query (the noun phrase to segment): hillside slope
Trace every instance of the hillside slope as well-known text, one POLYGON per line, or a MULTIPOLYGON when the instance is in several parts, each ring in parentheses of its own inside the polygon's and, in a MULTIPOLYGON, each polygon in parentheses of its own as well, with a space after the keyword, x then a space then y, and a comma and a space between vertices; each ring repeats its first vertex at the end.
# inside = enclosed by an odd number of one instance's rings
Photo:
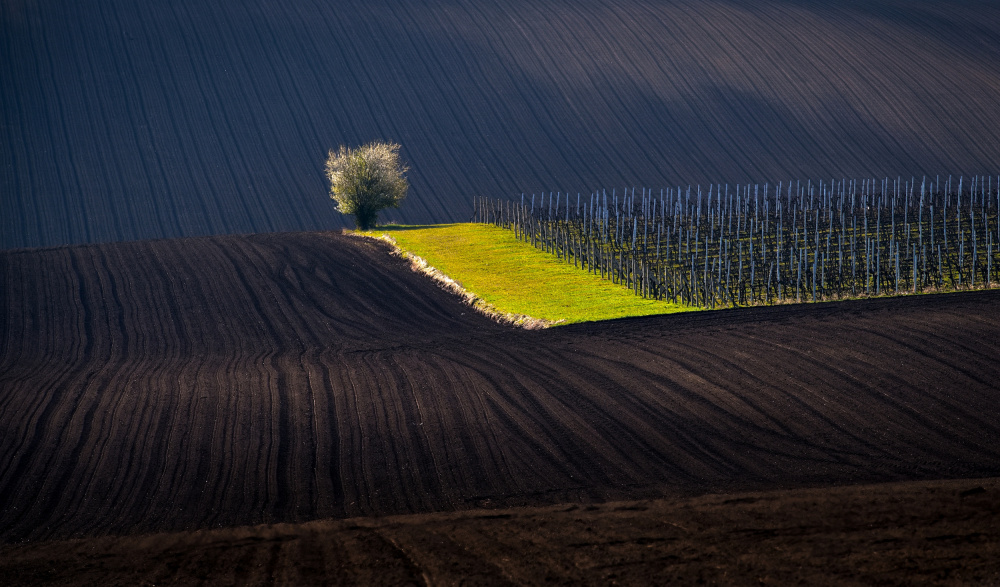
POLYGON ((393 218, 410 224, 469 220, 472 196, 510 197, 544 190, 578 192, 713 182, 734 183, 930 174, 997 174, 1000 146, 993 133, 1000 125, 1000 5, 990 0, 764 0, 751 3, 728 0, 359 0, 274 2, 269 0, 49 0, 4 0, 0 13, 0 249, 197 235, 339 228, 343 221, 327 198, 322 166, 328 149, 379 139, 400 142, 411 168, 412 198, 393 218))
POLYGON ((1000 294, 993 292, 650 317, 526 332, 502 328, 482 318, 387 254, 386 244, 328 233, 297 233, 139 242, 0 252, 0 541, 203 528, 214 526, 464 509, 486 505, 515 505, 880 481, 997 476, 1000 471, 1000 424, 995 385, 1000 378, 1000 294))

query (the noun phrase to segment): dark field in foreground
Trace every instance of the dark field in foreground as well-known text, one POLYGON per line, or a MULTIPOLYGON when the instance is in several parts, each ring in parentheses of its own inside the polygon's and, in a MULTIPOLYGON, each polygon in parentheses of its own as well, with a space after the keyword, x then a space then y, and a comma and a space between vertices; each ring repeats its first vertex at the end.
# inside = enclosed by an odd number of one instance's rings
POLYGON ((380 139, 399 142, 412 169, 412 198, 394 218, 411 224, 469 220, 471 196, 508 197, 545 190, 575 193, 632 186, 822 180, 929 174, 995 174, 999 171, 1000 7, 994 0, 420 0, 45 0, 3 0, 0 14, 0 249, 196 235, 338 228, 343 224, 327 197, 322 168, 328 148, 380 139))
POLYGON ((0 580, 20 585, 268 585, 466 585, 615 584, 830 585, 997 584, 1000 580, 1000 485, 996 479, 920 482, 744 494, 717 494, 691 498, 506 509, 288 524, 118 538, 111 537, 0 547, 0 580))
POLYGON ((385 244, 326 232, 153 241, 0 253, 0 542, 197 529, 210 527, 557 503, 923 479, 990 477, 1000 475, 1000 415, 996 398, 1000 369, 1000 294, 992 292, 713 312, 584 324, 541 331, 515 331, 488 322, 389 255, 385 244))

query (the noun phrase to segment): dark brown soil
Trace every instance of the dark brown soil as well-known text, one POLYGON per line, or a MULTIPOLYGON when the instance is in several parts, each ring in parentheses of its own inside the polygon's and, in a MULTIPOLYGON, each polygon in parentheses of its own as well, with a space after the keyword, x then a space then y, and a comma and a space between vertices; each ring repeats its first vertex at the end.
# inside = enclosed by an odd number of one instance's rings
MULTIPOLYGON (((989 292, 724 311, 585 324, 540 331, 514 331, 487 321, 389 255, 384 244, 328 232, 186 239, 0 252, 0 542, 7 543, 389 515, 659 498, 676 499, 709 493, 845 486, 862 483, 996 477, 1000 474, 1000 415, 996 395, 1000 372, 1000 293, 989 292)), ((573 581, 578 576, 565 569, 556 575, 573 581)), ((980 485, 963 481, 948 491, 980 485)))
POLYGON ((0 493, 2 539, 13 540, 460 509, 491 502, 514 505, 680 492, 994 475, 1000 471, 1000 419, 995 399, 1000 325, 1000 293, 980 293, 653 317, 526 332, 495 326, 388 255, 383 244, 331 234, 306 233, 145 242, 4 253, 0 420, 3 424, 0 493))
POLYGON ((0 583, 23 585, 90 585, 98 587, 153 585, 528 585, 556 584, 593 585, 715 584, 722 585, 994 585, 1000 583, 1000 480, 917 482, 759 493, 717 494, 689 498, 501 509, 271 525, 179 533, 45 542, 0 547, 0 583))

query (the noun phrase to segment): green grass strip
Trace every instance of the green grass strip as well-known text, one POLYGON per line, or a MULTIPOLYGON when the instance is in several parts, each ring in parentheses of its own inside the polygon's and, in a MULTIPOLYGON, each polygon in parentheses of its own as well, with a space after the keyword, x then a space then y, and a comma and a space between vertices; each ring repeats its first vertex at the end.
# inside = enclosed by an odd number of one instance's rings
POLYGON ((516 239, 511 231, 490 225, 465 223, 457 224, 421 226, 388 225, 366 233, 372 236, 389 234, 402 250, 423 258, 431 265, 502 312, 525 315, 562 324, 689 311, 698 309, 638 297, 626 288, 589 273, 516 239))

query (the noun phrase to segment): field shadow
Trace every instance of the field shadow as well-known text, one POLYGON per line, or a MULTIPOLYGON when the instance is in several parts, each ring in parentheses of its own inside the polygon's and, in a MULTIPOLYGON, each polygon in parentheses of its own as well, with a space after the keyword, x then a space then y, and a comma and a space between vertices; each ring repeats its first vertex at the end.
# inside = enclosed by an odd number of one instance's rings
POLYGON ((126 0, 101 14, 62 0, 63 19, 47 19, 33 3, 19 2, 0 26, 12 49, 0 55, 6 83, 0 86, 0 249, 221 234, 337 229, 348 225, 328 201, 322 167, 327 149, 379 139, 397 141, 410 168, 411 199, 393 220, 401 224, 453 222, 469 218, 471 194, 512 196, 544 190, 588 194, 594 190, 755 181, 994 171, 1000 148, 988 130, 1000 127, 1000 114, 995 107, 999 13, 980 0, 970 5, 918 3, 914 9, 899 0, 795 5, 780 0, 749 6, 723 0, 701 3, 529 3, 518 1, 418 8, 398 2, 376 7, 352 0, 313 12, 291 5, 266 16, 233 1, 179 7, 126 0), (29 36, 21 28, 37 21, 29 36))

